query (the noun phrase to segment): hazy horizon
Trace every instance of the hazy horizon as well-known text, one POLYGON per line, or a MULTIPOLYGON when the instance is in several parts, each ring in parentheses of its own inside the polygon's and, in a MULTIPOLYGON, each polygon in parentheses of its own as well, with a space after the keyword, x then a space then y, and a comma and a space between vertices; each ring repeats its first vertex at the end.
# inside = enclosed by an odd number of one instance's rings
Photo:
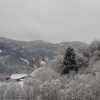
POLYGON ((54 44, 58 43, 57 44, 64 42, 82 42, 88 44, 90 44, 92 41, 89 43, 82 41, 66 41, 68 40, 63 41, 55 42, 42 40, 19 40, 11 38, 5 37, 0 37, 1 38, 10 39, 15 41, 28 42, 40 41, 47 42, 54 44))
POLYGON ((68 0, 23 0, 0 0, 0 37, 4 37, 16 40, 24 41, 28 41, 41 40, 48 42, 57 43, 67 41, 77 41, 89 43, 95 39, 100 39, 100 1, 98 0, 74 0, 76 1, 68 0))

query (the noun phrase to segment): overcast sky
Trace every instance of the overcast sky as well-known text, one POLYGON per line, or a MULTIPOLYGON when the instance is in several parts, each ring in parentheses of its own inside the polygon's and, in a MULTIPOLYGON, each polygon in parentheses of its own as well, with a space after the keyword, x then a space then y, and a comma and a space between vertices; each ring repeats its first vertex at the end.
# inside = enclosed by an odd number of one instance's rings
POLYGON ((81 41, 89 43, 90 42, 95 39, 100 39, 100 0, 0 0, 0 37, 6 37, 18 40, 41 40, 53 42, 70 41, 81 41))

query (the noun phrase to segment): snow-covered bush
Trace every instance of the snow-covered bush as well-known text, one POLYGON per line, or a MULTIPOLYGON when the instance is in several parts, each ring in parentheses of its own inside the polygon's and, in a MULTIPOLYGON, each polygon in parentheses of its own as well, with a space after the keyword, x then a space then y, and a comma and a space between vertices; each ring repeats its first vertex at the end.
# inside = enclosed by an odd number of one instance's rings
POLYGON ((40 75, 40 77, 39 77, 42 82, 48 81, 49 80, 56 79, 61 76, 55 71, 49 67, 48 66, 45 70, 44 69, 40 75))
POLYGON ((4 93, 7 89, 7 84, 5 83, 1 83, 0 86, 0 99, 4 99, 4 93))
POLYGON ((81 69, 82 67, 82 69, 87 67, 88 65, 88 58, 87 57, 83 57, 85 56, 81 53, 76 53, 76 60, 78 69, 81 69))
POLYGON ((63 67, 63 61, 64 57, 61 55, 59 55, 55 57, 54 60, 52 60, 49 66, 57 72, 60 73, 61 73, 63 69, 62 65, 63 67))
POLYGON ((39 87, 41 83, 42 85, 42 82, 38 79, 34 78, 30 78, 24 81, 24 85, 22 91, 23 89, 23 100, 36 100, 36 99, 39 95, 40 92, 39 87))
POLYGON ((17 83, 12 82, 7 84, 7 88, 4 93, 4 98, 7 99, 21 99, 22 97, 22 93, 21 86, 17 83))
POLYGON ((61 83, 59 79, 54 80, 48 81, 47 81, 40 85, 40 88, 42 100, 60 100, 59 97, 59 91, 61 87, 62 84, 61 83))

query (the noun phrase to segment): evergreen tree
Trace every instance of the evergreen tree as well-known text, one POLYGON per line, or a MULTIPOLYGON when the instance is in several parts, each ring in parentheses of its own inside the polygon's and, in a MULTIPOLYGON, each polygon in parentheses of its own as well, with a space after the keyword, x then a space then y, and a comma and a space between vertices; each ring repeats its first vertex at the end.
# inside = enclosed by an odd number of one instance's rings
POLYGON ((63 74, 69 74, 70 71, 76 71, 77 73, 78 67, 77 69, 76 56, 73 48, 69 47, 68 48, 66 51, 65 56, 63 62, 63 74))

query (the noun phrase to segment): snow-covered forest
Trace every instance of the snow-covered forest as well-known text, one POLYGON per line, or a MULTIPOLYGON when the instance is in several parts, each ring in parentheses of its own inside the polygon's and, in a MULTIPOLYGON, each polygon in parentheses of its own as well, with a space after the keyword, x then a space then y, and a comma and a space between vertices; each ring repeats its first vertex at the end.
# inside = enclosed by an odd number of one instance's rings
POLYGON ((0 100, 100 100, 100 0, 0 0, 0 100))
MULTIPOLYGON (((46 69, 38 73, 32 77, 27 77, 23 82, 23 84, 19 84, 18 82, 7 82, 9 83, 4 82, 0 84, 0 99, 12 99, 31 100, 99 100, 100 98, 100 42, 99 40, 95 40, 90 44, 89 44, 87 48, 82 48, 75 50, 74 49, 75 57, 72 58, 75 58, 76 63, 74 67, 77 67, 78 69, 78 71, 72 70, 70 69, 69 73, 66 73, 62 74, 62 70, 68 67, 64 67, 64 62, 65 54, 61 54, 57 55, 54 59, 49 61, 46 69), (76 65, 77 63, 77 66, 76 65)), ((68 61, 67 59, 66 62, 68 61)))

